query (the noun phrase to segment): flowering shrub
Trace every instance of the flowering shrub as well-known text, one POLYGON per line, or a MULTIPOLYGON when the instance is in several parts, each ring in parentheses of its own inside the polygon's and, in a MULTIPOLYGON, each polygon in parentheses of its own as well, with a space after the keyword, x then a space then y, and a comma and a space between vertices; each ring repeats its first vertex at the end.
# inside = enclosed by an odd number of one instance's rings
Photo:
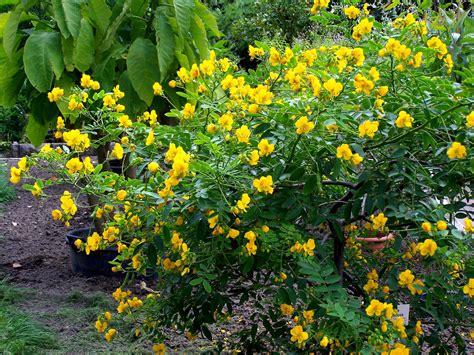
MULTIPOLYGON (((68 223, 75 212, 79 194, 89 194, 98 198, 91 217, 104 221, 105 230, 75 244, 85 254, 114 244, 120 254, 113 263, 113 271, 155 276, 157 280, 143 287, 146 298, 121 289, 114 291, 118 314, 107 312, 98 318, 96 326, 109 342, 118 332, 114 326, 125 320, 135 325, 135 336, 147 336, 155 342, 154 351, 164 352, 167 327, 174 327, 192 338, 199 333, 211 339, 208 324, 229 321, 237 302, 251 307, 238 343, 218 344, 219 348, 271 349, 316 351, 321 349, 397 353, 429 347, 441 351, 450 351, 452 342, 462 351, 472 314, 473 266, 469 254, 472 247, 472 210, 466 210, 473 187, 473 129, 471 72, 465 72, 466 82, 453 81, 451 55, 443 40, 428 32, 431 25, 409 13, 389 26, 381 26, 365 11, 343 10, 344 14, 358 19, 352 31, 353 46, 310 49, 249 47, 249 58, 261 61, 255 71, 242 72, 227 59, 210 58, 178 71, 177 78, 166 85, 182 88, 180 95, 188 100, 184 107, 175 107, 166 115, 178 121, 178 126, 159 125, 154 110, 133 118, 116 111, 123 94, 117 86, 113 92, 93 91, 87 75, 67 99, 58 94, 52 99, 68 102, 75 115, 90 117, 83 130, 64 131, 63 119, 58 118, 57 127, 65 142, 65 148, 54 150, 47 145, 37 154, 21 161, 10 173, 13 184, 30 177, 31 165, 51 171, 56 177, 25 186, 37 197, 46 197, 45 186, 67 182, 76 188, 63 193, 52 218, 68 223), (136 179, 106 171, 80 153, 105 141, 115 143, 107 158, 124 159, 124 170, 130 165, 137 168, 136 179), (376 238, 391 235, 383 250, 367 252, 368 237, 376 238), (401 303, 411 305, 408 321, 396 309, 401 303)), ((162 84, 156 83, 149 90, 164 97, 162 84)), ((328 4, 316 0, 313 12, 322 11, 328 4)))

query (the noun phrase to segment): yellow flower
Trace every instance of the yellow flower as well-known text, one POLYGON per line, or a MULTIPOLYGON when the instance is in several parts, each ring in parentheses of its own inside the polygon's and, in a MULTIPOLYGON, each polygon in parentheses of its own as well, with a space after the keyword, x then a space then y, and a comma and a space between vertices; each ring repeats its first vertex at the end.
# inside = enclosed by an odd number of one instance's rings
POLYGON ((261 177, 260 179, 254 179, 253 181, 253 185, 257 190, 258 192, 262 192, 265 194, 272 194, 274 190, 273 185, 273 180, 271 175, 269 175, 265 177, 261 177))
POLYGON ((192 78, 195 79, 198 77, 199 77, 200 73, 199 68, 197 65, 198 64, 193 64, 191 68, 189 73, 192 78))
POLYGON ((182 115, 184 119, 189 119, 193 117, 195 112, 195 106, 189 103, 186 103, 182 111, 182 115))
POLYGON ((249 138, 251 133, 247 125, 242 125, 240 128, 236 129, 235 133, 239 143, 249 144, 249 138))
POLYGON ((398 284, 402 287, 407 287, 413 283, 415 278, 410 269, 409 271, 408 269, 399 274, 398 280, 398 284))
POLYGON ((270 230, 270 229, 267 225, 263 225, 261 228, 261 229, 264 233, 268 233, 270 230))
POLYGON ((75 150, 79 151, 83 151, 88 148, 90 147, 90 141, 87 134, 81 134, 79 130, 72 130, 68 132, 64 132, 63 137, 64 140, 68 146, 75 150))
POLYGON ((96 330, 100 333, 103 333, 107 327, 108 325, 106 321, 103 321, 99 319, 95 322, 95 326, 96 330))
POLYGON ((408 64, 414 67, 414 68, 418 68, 421 66, 423 58, 423 56, 422 52, 417 52, 413 57, 413 58, 409 60, 408 64))
POLYGON ((313 130, 315 126, 313 122, 312 121, 308 121, 308 118, 305 116, 300 117, 295 123, 296 129, 297 127, 296 133, 300 135, 302 134, 306 134, 313 130))
POLYGON ((385 305, 379 301, 375 299, 372 299, 369 305, 366 309, 366 314, 370 317, 374 316, 380 317, 385 308, 385 305))
POLYGON ((446 45, 437 37, 433 37, 427 41, 427 44, 428 48, 434 49, 437 53, 437 57, 440 59, 445 55, 448 53, 446 45))
POLYGON ((58 116, 57 119, 56 128, 59 130, 63 129, 65 126, 65 124, 63 118, 60 116, 58 116))
POLYGON ((113 89, 113 93, 114 99, 118 100, 124 97, 125 97, 125 93, 120 90, 120 85, 116 85, 113 89))
POLYGON ((472 233, 474 232, 474 228, 472 220, 468 218, 465 218, 464 221, 465 231, 468 233, 472 233))
POLYGON ((297 342, 300 344, 304 342, 308 339, 309 336, 307 332, 306 333, 301 325, 298 325, 293 328, 292 328, 290 332, 291 336, 291 341, 293 342, 297 342))
POLYGON ((60 220, 62 218, 62 214, 60 210, 56 209, 51 212, 51 213, 53 220, 60 220))
POLYGON ((385 227, 385 225, 389 218, 385 217, 384 213, 379 213, 376 217, 373 215, 370 216, 370 219, 372 223, 372 226, 371 226, 373 230, 383 231, 385 227))
POLYGON ((60 199, 61 205, 61 207, 66 214, 74 215, 77 211, 77 207, 74 202, 69 191, 65 190, 63 194, 60 199))
POLYGON ((443 231, 447 229, 448 227, 448 226, 447 222, 443 221, 437 221, 436 226, 436 227, 439 231, 443 231))
POLYGON ((145 143, 146 146, 151 146, 149 145, 153 144, 154 140, 154 131, 152 128, 147 136, 145 143))
POLYGON ((312 322, 313 320, 314 315, 314 311, 312 310, 306 310, 304 311, 303 312, 303 316, 307 322, 312 322))
POLYGON ((351 6, 347 8, 344 8, 344 14, 350 19, 355 19, 359 16, 360 12, 360 10, 354 6, 351 6))
POLYGON ((69 173, 72 174, 76 173, 81 171, 83 167, 83 163, 77 158, 71 158, 66 164, 66 168, 67 168, 69 173))
POLYGON ((281 312, 285 315, 290 316, 293 314, 294 310, 294 307, 293 309, 292 305, 285 304, 281 304, 280 307, 281 312))
POLYGON ((116 100, 110 95, 105 95, 103 98, 103 106, 106 107, 111 107, 115 105, 116 104, 116 100))
POLYGON ((327 336, 325 336, 321 339, 320 344, 320 346, 324 348, 326 348, 329 344, 329 340, 327 336))
POLYGON ((332 97, 336 97, 339 96, 343 88, 343 85, 335 80, 335 79, 332 78, 324 82, 323 86, 329 93, 332 97))
POLYGON ((431 223, 427 222, 423 222, 422 225, 422 229, 427 233, 431 232, 432 228, 432 227, 431 223))
POLYGON ((371 76, 374 81, 378 81, 380 79, 380 75, 376 68, 377 67, 371 67, 370 72, 369 70, 369 75, 371 76))
POLYGON ((329 4, 330 0, 313 0, 313 5, 310 11, 312 15, 316 15, 319 11, 320 10, 329 6, 329 4))
POLYGON ((373 23, 369 21, 369 18, 365 18, 360 21, 360 23, 355 26, 354 25, 353 31, 352 38, 357 41, 360 41, 364 35, 369 33, 371 32, 373 27, 373 23))
POLYGON ((467 284, 463 286, 463 293, 467 295, 471 298, 474 296, 474 278, 470 278, 467 284))
POLYGON ((267 139, 263 139, 259 141, 258 147, 260 156, 269 156, 274 150, 274 144, 270 144, 268 140, 267 139))
POLYGON ((366 120, 359 127, 359 137, 369 136, 367 137, 372 138, 373 138, 375 133, 377 132, 379 126, 379 122, 378 121, 374 121, 366 120))
POLYGON ((11 167, 10 172, 10 182, 13 184, 18 184, 21 180, 21 169, 15 167, 11 167))
POLYGON ((269 63, 273 66, 279 65, 281 61, 281 57, 277 50, 273 47, 270 48, 269 57, 269 63))
POLYGON ((363 160, 363 159, 358 153, 354 153, 356 154, 353 154, 351 158, 351 162, 353 165, 357 165, 361 163, 363 160))
POLYGON ((412 128, 412 125, 414 121, 414 118, 405 111, 400 111, 400 112, 395 122, 396 126, 399 128, 412 128))
POLYGON ((121 145, 117 143, 116 142, 112 151, 112 156, 117 159, 122 159, 124 154, 124 151, 121 145))
POLYGON ((126 198, 127 194, 128 193, 124 190, 119 190, 116 195, 117 200, 122 201, 126 198))
POLYGON ((154 344, 152 348, 153 351, 155 355, 164 355, 165 353, 166 347, 164 343, 160 343, 158 344, 154 344))
POLYGON ((64 94, 64 90, 58 87, 54 87, 49 93, 48 91, 48 100, 51 102, 57 102, 64 94))
POLYGON ((264 49, 258 47, 254 47, 251 45, 249 45, 249 47, 248 52, 251 60, 253 60, 257 57, 259 58, 261 57, 265 54, 264 49))
POLYGON ((336 154, 337 158, 341 158, 345 160, 349 160, 352 158, 353 154, 348 144, 343 144, 339 146, 338 146, 336 150, 336 154))
POLYGON ((229 230, 227 236, 229 238, 235 239, 236 238, 240 235, 240 232, 237 230, 232 228, 230 229, 229 230))
POLYGON ((129 117, 128 115, 123 115, 119 117, 119 126, 125 128, 130 128, 132 126, 132 122, 129 117))
POLYGON ((246 212, 251 200, 248 194, 247 193, 243 193, 245 194, 242 194, 241 199, 237 201, 236 205, 240 212, 246 212))
POLYGON ((115 336, 117 332, 116 329, 112 328, 110 328, 105 335, 105 337, 104 335, 106 341, 108 342, 112 341, 115 336))
POLYGON ((424 256, 428 256, 426 255, 432 256, 434 255, 437 249, 437 244, 434 240, 430 239, 426 239, 423 243, 419 243, 418 246, 418 251, 419 249, 421 255, 424 256))
POLYGON ((159 165, 158 163, 153 161, 154 162, 150 162, 147 167, 149 171, 153 174, 157 172, 159 169, 159 165))
POLYGON ((233 117, 232 113, 228 112, 230 113, 223 114, 218 120, 219 125, 225 130, 228 131, 232 130, 233 121, 233 117))
POLYGON ((447 149, 447 154, 450 159, 465 159, 467 155, 466 147, 460 143, 458 142, 453 142, 451 146, 447 149))
POLYGON ((371 279, 369 279, 365 285, 363 287, 364 291, 369 294, 374 292, 374 291, 378 289, 379 286, 377 282, 371 279))
POLYGON ((470 128, 474 127, 474 111, 471 111, 466 117, 466 125, 469 129, 470 128))
POLYGON ((409 289, 412 295, 420 295, 423 293, 423 289, 420 287, 424 287, 425 285, 421 280, 417 279, 413 282, 413 283, 408 285, 408 289, 409 289), (414 285, 420 286, 418 287, 414 287, 414 285))
POLYGON ((253 166, 257 165, 260 158, 258 150, 254 150, 250 152, 250 155, 247 161, 249 165, 253 166))
POLYGON ((184 83, 188 83, 191 81, 191 77, 190 77, 189 73, 186 68, 182 67, 181 67, 177 73, 177 75, 183 84, 184 83))
POLYGON ((357 93, 365 93, 363 94, 369 95, 371 91, 374 87, 374 85, 373 81, 367 79, 366 77, 359 73, 355 76, 354 81, 354 85, 357 93))
POLYGON ((314 239, 309 239, 308 241, 304 243, 302 247, 303 247, 304 254, 307 256, 314 256, 315 243, 314 239))

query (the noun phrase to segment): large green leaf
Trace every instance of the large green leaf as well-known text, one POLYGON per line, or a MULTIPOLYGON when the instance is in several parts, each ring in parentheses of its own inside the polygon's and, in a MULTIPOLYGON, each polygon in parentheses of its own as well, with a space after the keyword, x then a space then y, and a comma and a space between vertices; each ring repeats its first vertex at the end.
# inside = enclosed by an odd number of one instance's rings
POLYGON ((156 30, 156 36, 158 56, 159 65, 161 77, 163 81, 167 78, 172 65, 175 60, 175 36, 167 16, 161 13, 156 17, 156 22, 155 26, 156 30))
POLYGON ((74 54, 74 60, 76 68, 80 71, 83 72, 87 71, 94 62, 94 56, 95 52, 94 45, 94 36, 93 29, 86 19, 81 19, 81 25, 80 32, 76 44, 74 54))
POLYGON ((124 71, 121 76, 119 80, 120 89, 125 93, 125 96, 120 102, 125 105, 126 108, 125 113, 131 115, 135 115, 140 112, 141 113, 146 110, 147 106, 138 96, 132 85, 127 71, 124 71))
POLYGON ((16 103, 18 94, 24 82, 25 77, 23 69, 21 70, 22 51, 15 52, 12 57, 12 61, 8 58, 2 46, 0 48, 0 106, 12 106, 16 103))
POLYGON ((79 36, 81 25, 81 0, 52 0, 53 9, 54 13, 54 17, 63 36, 67 38, 71 36, 75 38, 79 36))
POLYGON ((198 49, 200 58, 201 60, 209 57, 209 45, 207 37, 206 30, 204 24, 199 16, 195 15, 192 20, 190 29, 197 49, 198 49))
POLYGON ((37 148, 42 143, 48 131, 50 124, 55 121, 59 113, 57 105, 48 101, 46 94, 41 94, 32 100, 30 104, 30 113, 26 130, 28 137, 33 145, 37 148))
POLYGON ((23 59, 25 71, 28 78, 32 85, 40 92, 45 92, 49 90, 51 86, 53 78, 53 73, 60 77, 64 69, 64 65, 61 48, 60 35, 58 32, 45 32, 39 31, 32 34, 28 39, 25 44, 23 59))
POLYGON ((61 37, 61 45, 63 54, 63 58, 65 66, 67 71, 74 71, 74 55, 75 49, 74 44, 74 40, 72 37, 66 38, 62 36, 61 37))
POLYGON ((159 69, 157 53, 155 46, 149 39, 139 38, 134 41, 129 50, 127 58, 127 68, 130 80, 135 90, 139 96, 147 105, 151 105, 154 96, 152 87, 154 83, 159 81, 159 69))
POLYGON ((221 34, 218 28, 217 21, 215 17, 207 7, 198 0, 195 0, 196 15, 198 15, 201 19, 205 25, 211 32, 213 34, 216 36, 220 36, 221 34))
POLYGON ((15 8, 9 15, 3 30, 3 46, 8 57, 8 58, 12 59, 12 57, 17 41, 17 31, 23 9, 24 9, 21 4, 15 8))
POLYGON ((175 14, 177 20, 179 31, 184 35, 188 34, 192 15, 193 17, 194 9, 195 5, 193 0, 174 0, 174 4, 175 14))
POLYGON ((89 10, 89 15, 91 20, 93 24, 100 32, 104 34, 107 30, 110 23, 110 19, 112 12, 107 4, 105 0, 88 0, 89 10))

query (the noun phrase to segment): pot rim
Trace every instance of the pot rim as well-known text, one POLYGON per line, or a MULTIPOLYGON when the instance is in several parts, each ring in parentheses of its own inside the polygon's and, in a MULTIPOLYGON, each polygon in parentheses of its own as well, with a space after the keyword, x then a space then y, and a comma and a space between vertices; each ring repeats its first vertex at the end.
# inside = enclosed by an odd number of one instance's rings
POLYGON ((393 233, 390 233, 382 237, 356 237, 357 242, 358 241, 362 241, 370 243, 380 243, 395 239, 393 233))

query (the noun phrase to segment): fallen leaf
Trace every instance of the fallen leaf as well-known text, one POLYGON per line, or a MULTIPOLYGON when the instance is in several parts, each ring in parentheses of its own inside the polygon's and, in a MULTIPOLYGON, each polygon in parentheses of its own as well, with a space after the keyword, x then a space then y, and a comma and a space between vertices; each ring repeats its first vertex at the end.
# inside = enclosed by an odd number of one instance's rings
POLYGON ((16 227, 18 224, 17 222, 12 222, 12 225, 16 227))
POLYGON ((14 268, 19 268, 23 266, 19 263, 17 262, 14 262, 12 266, 14 268))

